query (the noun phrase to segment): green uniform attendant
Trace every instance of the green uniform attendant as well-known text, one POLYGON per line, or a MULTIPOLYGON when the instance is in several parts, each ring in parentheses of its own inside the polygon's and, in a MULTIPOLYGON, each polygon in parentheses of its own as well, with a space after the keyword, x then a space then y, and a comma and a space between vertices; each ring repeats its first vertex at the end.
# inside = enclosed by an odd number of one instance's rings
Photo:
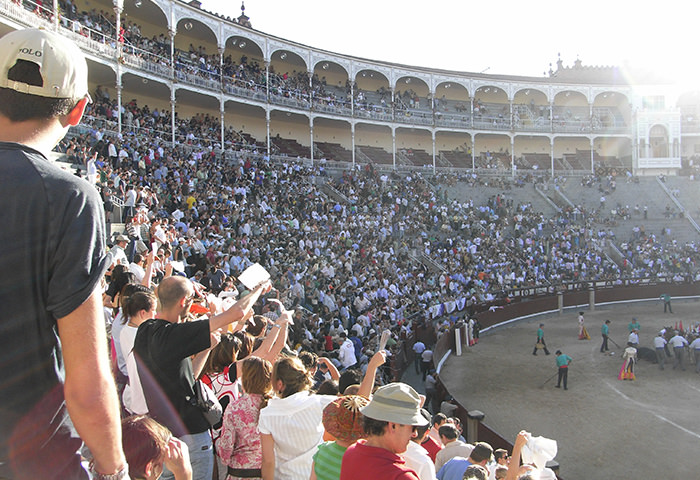
POLYGON ((550 353, 547 348, 546 343, 544 337, 544 329, 543 331, 544 324, 540 324, 537 333, 537 338, 535 347, 533 350, 533 355, 537 355, 537 349, 543 349, 546 355, 549 355, 550 353))
POLYGON ((567 381, 568 379, 568 367, 573 359, 569 356, 563 353, 559 350, 554 353, 558 356, 556 358, 556 362, 558 369, 558 379, 557 383, 556 388, 560 388, 563 381, 564 390, 568 389, 567 381))
POLYGON ((636 318, 633 318, 631 322, 628 325, 628 331, 631 332, 634 330, 639 331, 641 327, 640 323, 638 322, 636 318))
POLYGON ((608 346, 608 342, 609 328, 610 320, 606 320, 604 324, 602 325, 601 329, 602 339, 603 337, 602 344, 600 350, 600 352, 606 352, 609 350, 608 346))

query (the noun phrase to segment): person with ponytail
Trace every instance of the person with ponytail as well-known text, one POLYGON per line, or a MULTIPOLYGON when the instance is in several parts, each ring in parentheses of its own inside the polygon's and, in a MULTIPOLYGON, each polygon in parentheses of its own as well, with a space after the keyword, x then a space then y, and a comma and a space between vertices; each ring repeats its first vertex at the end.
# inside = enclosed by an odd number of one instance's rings
POLYGON ((313 457, 323 440, 322 414, 325 407, 338 396, 313 394, 309 391, 313 383, 312 375, 297 357, 282 357, 275 363, 272 374, 272 387, 276 395, 260 413, 258 428, 261 434, 262 448, 262 480, 308 480, 313 461, 313 457))
POLYGON ((217 445, 217 454, 227 469, 227 480, 237 480, 243 478, 261 478, 262 452, 260 434, 257 428, 260 410, 266 406, 272 395, 271 379, 272 371, 272 364, 267 360, 255 356, 251 356, 239 363, 242 385, 244 392, 241 397, 229 404, 224 413, 222 430, 217 445))
MULTIPOLYGON (((326 406, 338 398, 334 395, 311 394, 310 390, 313 380, 312 374, 297 357, 282 357, 275 363, 272 374, 272 388, 276 395, 260 413, 258 428, 261 434, 262 452, 262 480, 308 480, 317 448, 323 441, 324 428, 322 422, 323 412, 326 406)), ((368 365, 367 370, 357 391, 358 395, 369 398, 374 385, 377 370, 386 360, 386 352, 381 350, 374 354, 368 365)))
MULTIPOLYGON (((213 349, 208 358, 200 378, 205 383, 210 386, 226 412, 230 403, 238 399, 241 395, 242 375, 241 364, 246 358, 255 357, 266 360, 271 364, 275 361, 286 343, 288 332, 287 325, 290 320, 290 315, 281 315, 273 325, 258 348, 254 350, 253 336, 243 331, 238 331, 222 335, 220 343, 213 349)), ((215 425, 213 432, 213 441, 217 454, 218 476, 219 480, 225 480, 227 475, 226 466, 223 462, 224 457, 218 454, 218 444, 221 434, 222 423, 215 425)))

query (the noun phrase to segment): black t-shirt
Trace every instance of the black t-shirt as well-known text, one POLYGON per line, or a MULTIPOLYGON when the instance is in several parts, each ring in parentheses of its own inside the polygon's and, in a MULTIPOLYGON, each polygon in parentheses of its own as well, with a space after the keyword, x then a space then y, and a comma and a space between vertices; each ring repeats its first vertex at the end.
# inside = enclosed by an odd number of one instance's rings
POLYGON ((110 262, 105 253, 104 215, 99 194, 88 182, 62 170, 37 151, 16 143, 0 142, 0 304, 3 310, 0 327, 0 477, 14 478, 71 479, 88 478, 80 466, 76 452, 81 444, 69 421, 65 408, 62 383, 64 376, 56 319, 69 315, 88 298, 99 283, 110 262), (15 473, 10 472, 10 452, 15 473))
POLYGON ((177 437, 187 434, 196 434, 208 430, 209 426, 201 411, 186 398, 194 398, 194 376, 190 357, 210 347, 209 320, 180 323, 172 323, 159 319, 153 319, 140 324, 134 342, 134 351, 137 361, 139 376, 150 415, 168 428, 177 437))

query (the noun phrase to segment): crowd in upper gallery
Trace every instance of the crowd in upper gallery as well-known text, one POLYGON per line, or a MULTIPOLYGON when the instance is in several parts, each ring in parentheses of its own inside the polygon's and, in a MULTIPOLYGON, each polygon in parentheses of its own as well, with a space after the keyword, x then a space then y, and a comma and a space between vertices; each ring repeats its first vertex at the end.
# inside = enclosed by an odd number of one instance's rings
MULTIPOLYGON (((278 71, 270 64, 269 69, 244 55, 237 59, 228 53, 208 52, 205 46, 192 44, 186 49, 173 47, 173 63, 171 59, 171 40, 166 31, 150 37, 142 35, 139 24, 122 16, 122 26, 117 33, 115 12, 94 9, 81 11, 72 0, 60 0, 61 23, 64 27, 103 43, 116 46, 118 39, 124 56, 144 58, 147 68, 161 67, 161 72, 170 75, 171 63, 174 75, 181 81, 263 100, 269 96, 275 102, 295 107, 348 115, 354 110, 355 115, 384 120, 391 120, 428 125, 476 126, 498 130, 525 128, 546 131, 553 127, 573 131, 596 131, 608 127, 625 127, 625 120, 613 106, 602 110, 594 109, 591 115, 587 107, 556 107, 553 111, 547 106, 536 105, 532 102, 518 105, 511 113, 508 105, 486 103, 475 99, 472 108, 468 99, 454 100, 431 94, 420 96, 408 85, 397 86, 393 96, 388 86, 372 91, 360 89, 355 81, 346 80, 345 84, 329 85, 324 76, 304 71, 278 71)), ((41 1, 21 0, 25 7, 48 19, 52 17, 51 6, 44 6, 41 1)))

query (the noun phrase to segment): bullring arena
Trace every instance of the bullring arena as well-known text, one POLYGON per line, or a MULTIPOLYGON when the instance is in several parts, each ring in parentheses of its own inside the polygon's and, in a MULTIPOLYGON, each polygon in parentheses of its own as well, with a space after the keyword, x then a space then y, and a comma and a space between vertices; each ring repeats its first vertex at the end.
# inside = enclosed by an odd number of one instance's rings
POLYGON ((482 334, 478 344, 472 348, 464 347, 462 356, 450 355, 440 371, 440 378, 452 395, 468 410, 478 410, 486 414, 483 422, 511 442, 521 429, 558 441, 559 474, 566 479, 603 478, 696 478, 698 469, 697 446, 700 439, 700 419, 697 400, 700 389, 700 376, 695 371, 695 365, 685 357, 686 371, 672 370, 672 359, 668 359, 663 371, 656 365, 640 359, 636 371, 637 381, 622 381, 617 378, 622 362, 621 349, 610 343, 612 355, 599 353, 601 344, 600 327, 607 318, 611 320, 610 338, 624 348, 628 333, 628 324, 634 316, 641 324, 640 345, 653 348, 652 339, 662 327, 682 324, 687 327, 697 321, 698 298, 674 302, 672 315, 663 313, 662 302, 655 300, 597 306, 594 312, 582 307, 591 340, 578 340, 577 308, 534 316, 490 329, 482 334), (556 389, 554 353, 558 348, 574 359, 570 369, 568 390, 556 389), (539 322, 545 324, 545 338, 552 355, 531 355, 539 322))

